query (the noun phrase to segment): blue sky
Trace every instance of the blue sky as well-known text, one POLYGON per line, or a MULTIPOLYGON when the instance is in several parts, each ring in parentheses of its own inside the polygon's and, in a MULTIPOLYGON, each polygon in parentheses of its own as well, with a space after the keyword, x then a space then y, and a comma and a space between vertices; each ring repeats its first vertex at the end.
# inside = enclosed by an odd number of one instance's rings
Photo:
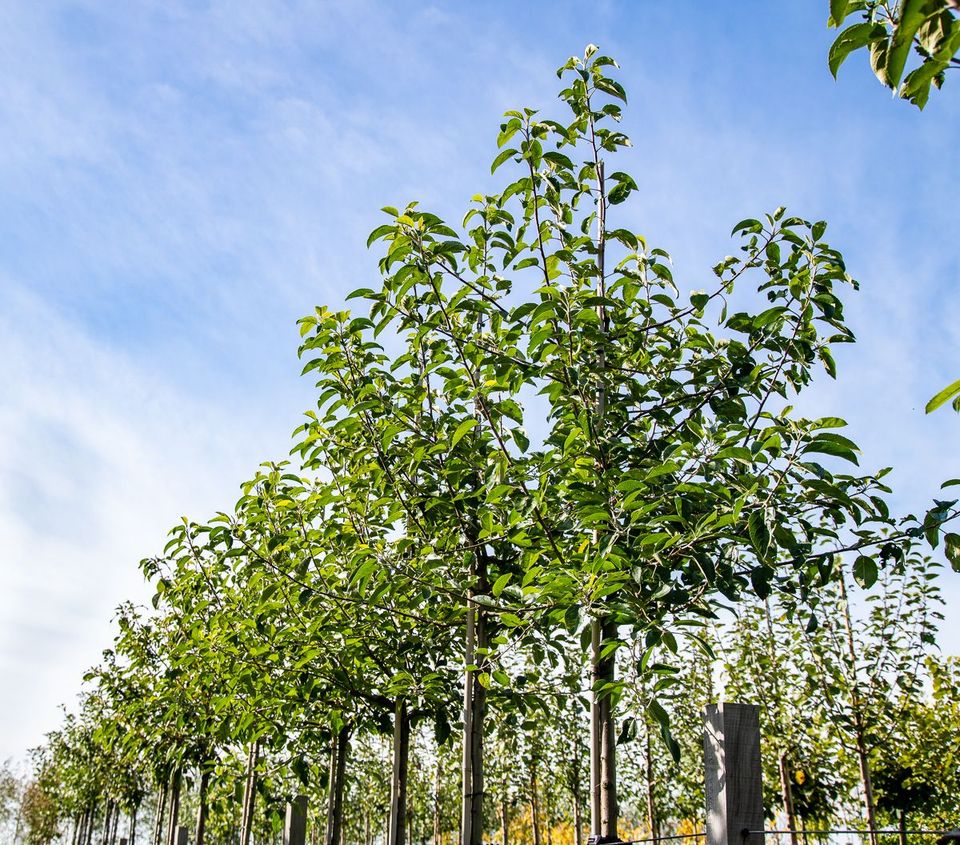
MULTIPOLYGON (((57 723, 57 703, 72 700, 83 672, 109 643, 111 609, 122 599, 146 597, 136 562, 162 549, 165 532, 184 513, 200 518, 231 504, 259 461, 283 457, 301 412, 312 404, 311 384, 298 376, 296 319, 320 303, 336 304, 375 275, 376 259, 363 245, 383 206, 412 200, 458 221, 473 193, 493 186, 488 169, 501 112, 522 105, 556 110, 556 67, 591 40, 619 59, 630 102, 624 123, 635 144, 617 165, 635 174, 641 189, 621 220, 673 254, 680 289, 703 288, 710 266, 734 248, 728 234, 735 221, 784 205, 809 219, 823 218, 863 289, 849 298, 848 317, 861 342, 839 354, 840 378, 820 380, 803 409, 844 416, 864 449, 863 468, 894 465, 895 502, 901 510, 922 510, 945 478, 960 476, 956 446, 960 417, 947 410, 925 418, 922 404, 959 371, 960 311, 955 294, 960 251, 950 189, 960 172, 960 80, 951 80, 922 113, 892 98, 872 78, 864 56, 852 56, 835 83, 826 69, 826 0, 706 3, 608 2, 166 2, 48 2, 4 5, 0 13, 0 651, 0 757, 19 753, 57 723)), ((948 600, 960 602, 960 575, 943 578, 948 600)), ((944 650, 960 654, 960 635, 944 631, 944 650)))

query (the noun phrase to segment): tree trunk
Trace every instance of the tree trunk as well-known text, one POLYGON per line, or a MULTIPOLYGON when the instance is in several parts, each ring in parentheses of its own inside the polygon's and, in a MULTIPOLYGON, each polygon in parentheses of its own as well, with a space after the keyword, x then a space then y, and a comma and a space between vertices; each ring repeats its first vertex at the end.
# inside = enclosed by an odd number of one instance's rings
POLYGON ((853 633, 853 627, 845 580, 842 570, 838 574, 838 584, 841 596, 849 663, 851 674, 851 702, 854 717, 855 739, 867 825, 869 832, 870 845, 878 845, 879 839, 875 832, 877 828, 873 790, 863 713, 861 705, 857 667, 857 656, 853 633))
POLYGON ((437 755, 433 795, 433 845, 441 845, 441 837, 442 833, 441 826, 441 800, 442 770, 440 753, 440 749, 438 746, 437 755))
POLYGON ((501 826, 501 836, 502 840, 501 845, 509 845, 509 803, 505 785, 504 790, 502 795, 500 804, 501 826))
POLYGON ((166 805, 167 784, 167 780, 165 777, 163 781, 159 786, 157 801, 154 820, 154 826, 153 845, 161 845, 162 839, 164 810, 166 805))
MULTIPOLYGON (((484 776, 483 765, 483 728, 486 700, 486 690, 479 682, 475 671, 467 667, 464 678, 464 728, 462 774, 462 805, 460 842, 464 845, 481 845, 484 828, 483 819, 484 776)), ((476 665, 477 650, 487 648, 486 615, 473 600, 473 595, 485 593, 487 575, 486 564, 482 551, 478 551, 471 568, 471 581, 474 585, 468 593, 466 626, 465 659, 466 667, 476 665)))
POLYGON ((544 816, 543 820, 546 836, 546 845, 553 845, 552 831, 553 827, 552 822, 553 811, 551 797, 551 790, 548 782, 544 795, 544 816))
POLYGON ((799 845, 799 839, 792 795, 792 789, 789 771, 790 767, 787 755, 784 751, 779 757, 778 763, 781 785, 781 790, 787 825, 790 836, 791 845, 799 845))
POLYGON ((195 845, 204 845, 206 822, 208 813, 207 798, 210 774, 209 770, 204 770, 201 775, 198 792, 198 804, 195 834, 195 845))
POLYGON ((82 845, 83 839, 84 826, 86 815, 86 810, 76 817, 75 825, 71 845, 82 845))
MULTIPOLYGON (((617 831, 619 810, 617 796, 615 749, 615 727, 610 694, 597 689, 615 681, 615 654, 602 656, 602 645, 616 640, 617 628, 607 617, 592 620, 592 650, 591 663, 593 686, 591 716, 591 834, 602 842, 620 841, 617 831)), ((606 296, 605 268, 606 218, 607 202, 603 161, 596 157, 597 261, 597 295, 602 298, 606 296)), ((601 386, 597 393, 596 414, 601 426, 605 416, 607 399, 605 387, 601 386)), ((596 307, 601 330, 605 335, 609 328, 609 319, 602 301, 596 307)), ((596 365, 601 376, 605 369, 605 354, 601 346, 596 365)), ((600 545, 599 531, 594 531, 594 544, 600 545)))
POLYGON ((91 805, 90 818, 86 833, 86 845, 91 845, 93 838, 93 832, 96 825, 97 809, 97 803, 95 802, 91 805))
POLYGON ((257 779, 256 771, 259 760, 260 748, 259 739, 252 744, 248 753, 248 759, 241 822, 240 845, 249 845, 251 838, 254 815, 257 779))
POLYGON ((583 845, 582 836, 583 823, 582 812, 581 767, 581 746, 579 740, 575 733, 572 742, 572 767, 570 773, 569 785, 572 794, 573 806, 574 845, 583 845))
POLYGON ((108 800, 105 806, 105 811, 103 831, 101 841, 103 845, 109 845, 110 839, 112 821, 114 809, 114 801, 108 800))
POLYGON ((541 845, 541 831, 539 815, 540 815, 538 785, 535 765, 532 764, 530 774, 530 801, 532 825, 532 835, 533 845, 541 845))
POLYGON ((651 725, 646 716, 643 720, 645 733, 645 769, 648 824, 651 838, 657 843, 660 838, 659 822, 655 798, 651 732, 651 725))
POLYGON ((344 725, 332 739, 326 845, 340 845, 341 837, 343 813, 343 804, 346 761, 349 744, 349 727, 344 725))
POLYGON ((607 620, 594 619, 591 623, 592 637, 592 664, 593 686, 591 701, 591 833, 594 840, 605 843, 619 841, 617 830, 618 814, 615 750, 615 727, 609 691, 604 692, 601 688, 615 681, 615 667, 613 655, 602 656, 603 644, 615 639, 617 635, 616 626, 607 620))
POLYGON ((365 807, 364 812, 364 845, 372 845, 372 838, 369 807, 365 807))
POLYGON ((116 845, 119 821, 120 819, 121 811, 119 803, 115 803, 111 828, 110 841, 110 845, 116 845))
POLYGON ((390 831, 387 845, 405 845, 405 837, 408 763, 410 732, 410 719, 405 700, 397 698, 394 721, 393 754, 390 803, 390 831))
POLYGON ((136 834, 138 814, 139 812, 140 800, 138 799, 133 805, 130 813, 128 833, 128 841, 127 845, 136 845, 136 834))
POLYGON ((898 815, 898 835, 899 845, 907 845, 906 818, 906 812, 904 809, 900 809, 898 815))
POLYGON ((179 819, 180 796, 182 783, 182 771, 179 767, 173 774, 170 791, 170 802, 167 840, 168 845, 177 845, 177 830, 179 819))

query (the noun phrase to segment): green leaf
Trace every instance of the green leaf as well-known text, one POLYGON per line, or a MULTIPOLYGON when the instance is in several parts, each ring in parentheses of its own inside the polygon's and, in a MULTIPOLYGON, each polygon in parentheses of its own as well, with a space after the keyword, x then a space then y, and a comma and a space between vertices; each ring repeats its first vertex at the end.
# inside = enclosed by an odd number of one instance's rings
POLYGON ((616 745, 619 746, 627 744, 633 741, 636 737, 638 733, 637 724, 637 720, 633 717, 626 717, 623 720, 619 734, 616 740, 616 745))
POLYGON ((765 566, 760 566, 753 569, 750 574, 751 584, 757 597, 762 600, 768 598, 771 592, 771 586, 770 582, 772 574, 772 570, 765 566))
POLYGON ((828 62, 831 73, 835 78, 840 67, 850 53, 871 43, 887 37, 887 31, 881 24, 877 24, 864 22, 853 25, 842 31, 835 40, 829 51, 828 62))
POLYGON ((366 244, 368 248, 377 240, 394 231, 395 231, 395 226, 391 224, 384 224, 374 229, 368 237, 366 244))
POLYGON ((885 69, 887 85, 895 90, 898 86, 912 46, 914 37, 921 26, 930 14, 940 10, 940 2, 932 3, 928 0, 901 0, 900 17, 892 36, 885 69))
POLYGON ((623 86, 619 83, 606 77, 602 77, 595 80, 595 85, 597 89, 609 95, 619 99, 626 103, 627 97, 623 86))
POLYGON ((817 453, 829 455, 841 458, 859 466, 857 456, 851 443, 845 438, 838 440, 822 435, 803 447, 802 454, 817 453))
POLYGON ((521 452, 526 452, 529 447, 529 439, 523 431, 517 427, 512 430, 512 435, 517 445, 521 452))
POLYGON ((835 28, 840 27, 847 16, 850 0, 830 0, 830 15, 828 25, 835 28))
POLYGON ((662 726, 669 726, 670 722, 670 718, 667 712, 657 699, 654 698, 649 701, 647 709, 649 714, 655 722, 662 726))
POLYGON ((507 573, 502 575, 497 579, 492 588, 492 595, 497 598, 499 597, 511 579, 513 574, 507 573))
POLYGON ((752 512, 748 519, 748 532, 751 543, 759 559, 764 560, 767 558, 770 544, 770 534, 766 524, 762 513, 758 510, 752 512))
POLYGON ((925 407, 925 413, 929 414, 954 397, 960 395, 960 380, 957 380, 946 387, 933 397, 929 401, 925 407))
POLYGON ((669 751, 675 763, 679 763, 681 758, 681 749, 679 743, 672 734, 669 725, 661 723, 660 728, 661 736, 669 751))
POLYGON ((858 585, 864 589, 869 589, 876 583, 878 576, 878 568, 875 561, 871 558, 865 555, 861 555, 856 558, 853 567, 853 576, 858 585))
POLYGON ((615 205, 624 202, 629 196, 631 192, 638 188, 634 179, 625 173, 618 172, 611 177, 616 181, 616 185, 609 191, 608 198, 610 204, 615 205))
POLYGON ((500 152, 496 157, 491 165, 491 173, 493 173, 507 160, 513 156, 517 155, 517 150, 509 148, 500 152))
POLYGON ((954 571, 960 573, 960 534, 954 533, 948 533, 944 535, 944 549, 946 557, 954 571))
POLYGON ((909 73, 905 78, 900 94, 902 98, 912 103, 922 110, 928 101, 931 84, 936 76, 945 69, 945 64, 932 60, 926 60, 922 65, 909 73))
POLYGON ((473 428, 478 424, 477 420, 473 418, 462 421, 455 431, 451 439, 450 446, 452 448, 473 428))
POLYGON ((758 233, 762 232, 762 225, 760 221, 755 219, 749 218, 742 220, 734 226, 731 232, 731 236, 737 235, 737 234, 742 232, 747 233, 758 233))
POLYGON ((709 300, 709 296, 706 291, 699 290, 691 292, 690 299, 692 306, 698 311, 702 311, 708 302, 709 300))

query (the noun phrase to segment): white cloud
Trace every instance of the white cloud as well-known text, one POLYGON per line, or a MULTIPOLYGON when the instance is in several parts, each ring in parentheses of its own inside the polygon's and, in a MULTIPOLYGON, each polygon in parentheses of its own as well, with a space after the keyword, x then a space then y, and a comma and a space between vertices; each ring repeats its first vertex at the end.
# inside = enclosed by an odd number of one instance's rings
POLYGON ((7 371, 0 411, 0 668, 3 719, 0 734, 0 757, 19 752, 57 722, 55 707, 78 690, 81 673, 111 641, 111 611, 121 600, 148 598, 137 565, 140 558, 161 552, 167 531, 184 513, 200 519, 235 500, 239 483, 267 456, 281 457, 295 409, 281 407, 275 418, 255 411, 238 415, 218 401, 203 403, 182 394, 169 381, 141 368, 70 323, 6 278, 0 287, 0 357, 7 371))

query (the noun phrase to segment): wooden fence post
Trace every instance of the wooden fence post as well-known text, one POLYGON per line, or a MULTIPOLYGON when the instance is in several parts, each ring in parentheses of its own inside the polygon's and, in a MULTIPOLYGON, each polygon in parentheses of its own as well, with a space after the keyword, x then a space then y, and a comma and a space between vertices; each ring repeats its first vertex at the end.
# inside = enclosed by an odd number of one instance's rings
POLYGON ((750 831, 763 831, 764 825, 760 748, 759 707, 755 705, 723 703, 707 706, 704 713, 704 754, 706 805, 706 845, 764 845, 764 835, 750 831))
POLYGON ((286 813, 283 837, 283 845, 305 845, 306 841, 307 807, 307 796, 299 795, 286 805, 286 813))

